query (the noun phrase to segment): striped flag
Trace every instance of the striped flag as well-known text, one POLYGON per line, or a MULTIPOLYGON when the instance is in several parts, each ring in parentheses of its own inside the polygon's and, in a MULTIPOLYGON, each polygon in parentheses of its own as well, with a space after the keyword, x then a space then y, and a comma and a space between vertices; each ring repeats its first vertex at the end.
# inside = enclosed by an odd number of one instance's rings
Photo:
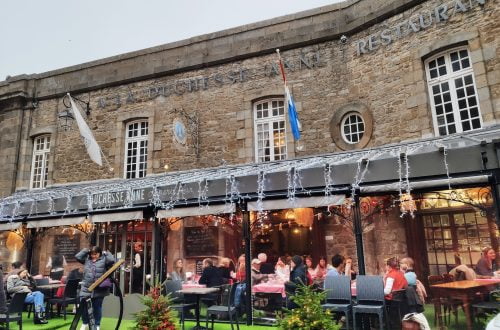
POLYGON ((101 150, 92 133, 90 129, 82 116, 79 109, 73 100, 69 93, 68 94, 71 104, 72 111, 78 126, 81 135, 84 141, 84 143, 91 160, 98 164, 98 165, 102 167, 101 150))
POLYGON ((285 72, 284 69, 280 54, 279 49, 275 49, 278 55, 280 70, 281 71, 285 89, 285 95, 287 103, 289 120, 293 135, 295 140, 299 140, 301 136, 301 125, 296 111, 296 107, 292 96, 287 85, 285 72))

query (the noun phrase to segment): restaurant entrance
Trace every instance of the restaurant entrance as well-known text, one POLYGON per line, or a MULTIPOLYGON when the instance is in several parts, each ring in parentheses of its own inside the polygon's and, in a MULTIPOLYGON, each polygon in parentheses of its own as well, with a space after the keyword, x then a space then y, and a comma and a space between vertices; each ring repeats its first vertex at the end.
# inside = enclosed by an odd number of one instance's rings
POLYGON ((124 294, 133 293, 139 293, 144 294, 147 290, 145 278, 147 274, 151 274, 150 260, 151 260, 153 242, 152 239, 153 223, 148 221, 140 220, 138 221, 120 222, 102 223, 97 225, 97 245, 103 249, 109 251, 114 255, 116 259, 125 259, 125 267, 122 267, 115 275, 119 281, 121 290, 124 294), (137 260, 141 263, 140 267, 135 267, 137 260))

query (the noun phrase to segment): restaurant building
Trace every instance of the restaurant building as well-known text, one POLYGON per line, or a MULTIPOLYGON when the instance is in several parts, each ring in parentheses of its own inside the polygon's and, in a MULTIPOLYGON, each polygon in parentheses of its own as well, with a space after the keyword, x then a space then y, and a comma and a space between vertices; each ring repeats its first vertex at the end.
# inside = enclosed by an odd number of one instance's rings
MULTIPOLYGON (((273 263, 278 255, 311 255, 315 261, 339 253, 353 257, 360 272, 380 274, 386 257, 414 256, 419 277, 446 272, 458 262, 475 265, 483 247, 492 246, 498 251, 498 193, 500 118, 500 4, 491 0, 352 0, 44 73, 11 77, 0 83, 0 217, 0 253, 3 264, 24 257, 34 272, 44 273, 53 246, 59 246, 69 260, 67 270, 75 267, 70 255, 92 242, 110 250, 130 265, 134 242, 142 242, 148 264, 143 273, 162 274, 177 257, 185 260, 187 271, 200 271, 200 261, 206 257, 228 257, 234 260, 250 248, 252 256, 265 251, 273 263), (70 111, 67 92, 74 96, 104 155, 104 166, 95 165, 89 158, 70 111), (275 49, 280 48, 288 81, 301 123, 301 139, 294 140, 289 126, 286 102, 275 49)), ((118 273, 123 292, 131 292, 131 273, 124 269, 118 273)))

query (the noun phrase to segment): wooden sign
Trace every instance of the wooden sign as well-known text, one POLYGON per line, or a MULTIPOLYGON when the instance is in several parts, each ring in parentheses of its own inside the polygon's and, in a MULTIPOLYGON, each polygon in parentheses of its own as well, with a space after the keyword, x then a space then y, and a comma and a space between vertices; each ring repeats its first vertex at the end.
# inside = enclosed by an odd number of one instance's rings
POLYGON ((184 241, 185 257, 213 256, 218 254, 218 227, 210 227, 184 227, 184 241))
POLYGON ((118 261, 110 268, 98 279, 88 288, 88 291, 91 292, 97 287, 107 278, 121 265, 126 261, 123 259, 121 259, 118 261))

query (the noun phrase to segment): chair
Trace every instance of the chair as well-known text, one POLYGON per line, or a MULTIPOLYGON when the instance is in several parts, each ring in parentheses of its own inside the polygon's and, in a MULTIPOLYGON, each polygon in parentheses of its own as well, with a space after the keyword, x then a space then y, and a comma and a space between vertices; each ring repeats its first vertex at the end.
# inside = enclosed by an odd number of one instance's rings
POLYGON ((236 321, 236 325, 238 330, 239 330, 238 313, 237 307, 234 302, 236 293, 237 283, 230 285, 223 285, 221 288, 222 292, 221 299, 221 305, 215 305, 208 307, 206 317, 206 326, 208 329, 208 321, 211 317, 211 329, 214 329, 214 317, 223 317, 228 316, 231 327, 232 330, 234 329, 233 322, 236 321))
POLYGON ((9 329, 10 322, 17 322, 20 330, 22 330, 22 313, 24 309, 24 302, 28 293, 16 293, 12 298, 8 306, 7 314, 0 314, 0 323, 6 323, 6 329, 9 329))
POLYGON ((385 302, 384 287, 382 276, 364 275, 358 275, 356 281, 357 301, 359 302, 353 306, 353 329, 359 329, 356 325, 356 314, 377 314, 379 319, 380 328, 383 329, 384 321, 388 319, 385 302))
POLYGON ((182 329, 184 330, 185 317, 184 316, 186 311, 188 312, 193 309, 196 309, 196 303, 185 303, 183 294, 179 292, 182 288, 182 281, 168 280, 165 284, 166 294, 169 295, 173 305, 170 306, 171 309, 176 311, 181 314, 180 321, 182 325, 182 329))
POLYGON ((482 315, 483 314, 487 314, 486 315, 490 313, 495 314, 499 312, 500 312, 500 301, 498 301, 498 295, 500 294, 500 290, 494 290, 489 293, 489 297, 488 301, 484 301, 472 304, 471 309, 472 315, 472 319, 475 320, 481 316, 481 314, 476 312, 479 309, 483 311, 482 315))
MULTIPOLYGON (((451 323, 451 313, 453 312, 455 316, 455 322, 457 325, 458 319, 458 309, 453 306, 453 302, 446 297, 436 297, 434 293, 431 288, 432 297, 430 302, 434 304, 434 325, 438 327, 438 319, 439 321, 443 315, 444 317, 444 322, 448 324, 451 323), (443 313, 441 316, 441 307, 439 306, 443 306, 443 313)), ((432 275, 428 276, 428 282, 430 286, 437 284, 448 283, 446 282, 454 281, 454 277, 450 274, 446 274, 446 278, 441 275, 432 275)))
POLYGON ((65 321, 67 312, 66 307, 70 304, 74 304, 77 308, 78 302, 78 297, 77 293, 80 280, 76 279, 68 280, 65 287, 63 297, 59 298, 52 298, 48 300, 48 302, 50 313, 51 318, 52 316, 52 306, 57 303, 60 307, 58 307, 58 315, 61 307, 63 309, 63 316, 65 321))
POLYGON ((48 278, 41 278, 37 279, 34 279, 36 286, 45 285, 51 284, 50 283, 50 279, 48 278))
POLYGON ((53 280, 61 280, 64 274, 64 270, 61 270, 57 271, 51 271, 50 274, 50 278, 53 280))
POLYGON ((335 313, 344 313, 346 320, 346 329, 349 330, 349 324, 350 316, 352 312, 352 303, 351 284, 350 277, 344 276, 327 276, 324 283, 324 288, 327 294, 326 299, 326 303, 322 304, 323 310, 329 310, 335 313))

